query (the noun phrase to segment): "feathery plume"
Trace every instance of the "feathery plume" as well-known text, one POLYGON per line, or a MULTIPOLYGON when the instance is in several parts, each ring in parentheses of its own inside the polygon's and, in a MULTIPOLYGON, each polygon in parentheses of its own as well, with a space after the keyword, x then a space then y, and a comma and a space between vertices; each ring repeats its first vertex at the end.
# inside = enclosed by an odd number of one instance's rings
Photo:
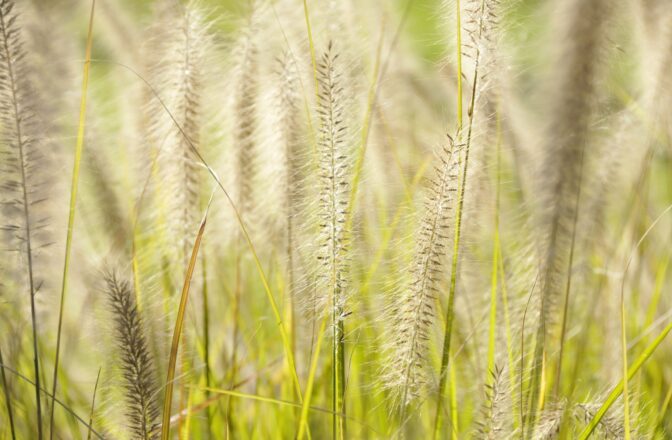
POLYGON ((288 287, 290 306, 293 344, 295 347, 296 331, 296 265, 297 257, 296 244, 297 221, 302 201, 303 169, 302 161, 304 157, 303 146, 300 139, 300 125, 298 101, 299 96, 297 88, 298 76, 295 63, 289 50, 280 62, 279 80, 280 84, 279 109, 280 114, 278 120, 281 139, 284 149, 283 153, 284 165, 283 169, 284 177, 284 200, 282 204, 284 211, 285 232, 284 237, 286 250, 288 287))
MULTIPOLYGON (((545 234, 539 283, 540 288, 539 317, 529 392, 530 397, 527 401, 526 419, 535 417, 533 409, 538 398, 543 352, 547 349, 545 339, 555 304, 564 285, 564 278, 573 245, 573 227, 580 197, 584 164, 584 150, 588 139, 598 65, 596 61, 600 58, 602 29, 607 15, 604 0, 574 0, 563 5, 562 18, 561 52, 556 62, 554 89, 552 104, 553 111, 546 139, 543 178, 546 195, 544 202, 545 210, 542 215, 542 227, 545 234)), ((533 422, 527 428, 532 429, 533 422)))
MULTIPOLYGON (((491 32, 490 25, 494 26, 496 15, 493 11, 497 0, 481 0, 471 12, 471 17, 467 20, 467 24, 471 23, 474 29, 467 32, 473 45, 473 71, 471 79, 466 130, 463 130, 462 113, 462 77, 458 78, 458 112, 457 137, 460 143, 464 138, 464 157, 459 166, 460 176, 458 186, 458 194, 455 214, 453 248, 451 264, 451 275, 447 306, 439 380, 434 429, 434 439, 438 437, 441 427, 442 406, 444 390, 446 386, 455 311, 454 303, 459 270, 461 239, 467 181, 470 174, 469 164, 470 152, 474 135, 476 104, 482 85, 482 73, 484 58, 483 43, 491 32)), ((458 75, 463 74, 461 56, 458 62, 458 75)), ((457 48, 462 52, 468 45, 463 45, 457 48)))
POLYGON ((448 141, 441 149, 438 156, 439 162, 435 170, 436 175, 431 182, 425 205, 425 210, 415 239, 416 247, 410 272, 411 276, 410 285, 405 288, 397 299, 393 310, 394 318, 393 360, 386 377, 385 384, 394 387, 402 409, 408 405, 419 395, 420 389, 426 382, 427 353, 430 330, 435 318, 435 306, 439 285, 445 277, 443 268, 450 243, 452 226, 450 213, 453 209, 459 169, 459 151, 452 138, 448 135, 448 141))
MULTIPOLYGON (((318 286, 317 310, 326 310, 330 306, 333 330, 333 353, 334 369, 332 381, 333 390, 333 409, 335 413, 345 412, 344 402, 345 380, 344 325, 346 296, 347 292, 348 252, 347 232, 345 228, 349 201, 349 171, 351 167, 345 138, 347 127, 344 120, 343 96, 344 91, 340 83, 340 76, 335 64, 338 57, 330 42, 318 65, 318 81, 319 89, 318 112, 320 123, 318 148, 319 166, 319 218, 318 261, 321 272, 319 277, 318 286)), ((334 438, 339 438, 345 432, 345 422, 343 417, 334 416, 334 438)))
POLYGON ((258 91, 258 52, 254 38, 254 31, 256 27, 255 18, 253 10, 250 24, 242 37, 238 70, 238 87, 234 105, 236 118, 234 133, 234 142, 236 169, 235 167, 237 192, 236 205, 244 220, 254 213, 255 204, 254 193, 254 183, 256 171, 255 162, 257 155, 257 142, 255 137, 258 123, 258 117, 256 113, 256 103, 258 91))
POLYGON ((511 434, 508 430, 510 428, 507 424, 507 417, 505 404, 507 395, 506 380, 503 369, 495 367, 495 370, 490 372, 492 379, 486 387, 486 399, 482 411, 482 419, 476 423, 477 425, 476 437, 482 439, 494 440, 504 438, 509 438, 511 434))
POLYGON ((24 49, 13 0, 0 0, 0 121, 2 125, 1 152, 4 157, 2 164, 2 173, 3 205, 7 214, 8 224, 3 225, 3 230, 9 233, 22 258, 25 258, 25 277, 21 283, 27 283, 30 303, 33 343, 33 358, 37 415, 36 423, 38 438, 42 438, 41 409, 37 317, 35 297, 41 285, 35 270, 36 256, 43 240, 47 219, 40 216, 40 204, 46 200, 42 178, 44 170, 36 171, 44 158, 40 148, 41 137, 39 133, 39 125, 32 110, 36 100, 29 78, 30 74, 26 60, 27 53, 24 49))
POLYGON ((149 351, 140 314, 135 303, 135 298, 129 282, 121 279, 114 273, 105 274, 106 290, 110 306, 114 316, 115 334, 120 355, 120 366, 122 370, 127 403, 126 412, 129 423, 129 428, 135 439, 158 439, 160 434, 159 411, 159 405, 157 401, 157 389, 153 360, 149 351))
POLYGON ((181 238, 166 244, 175 244, 175 251, 182 257, 174 260, 178 267, 186 267, 192 245, 192 233, 198 226, 200 170, 191 150, 191 144, 199 148, 200 143, 202 94, 205 57, 209 47, 208 29, 199 10, 190 4, 185 6, 173 5, 160 12, 154 39, 156 53, 150 71, 156 86, 173 118, 169 116, 157 97, 150 95, 148 109, 150 121, 148 137, 154 152, 161 183, 156 183, 160 208, 156 211, 162 212, 169 236, 181 238))
MULTIPOLYGON (((348 242, 344 228, 348 206, 348 175, 350 164, 345 138, 347 128, 344 123, 343 106, 343 89, 340 84, 340 78, 334 64, 338 57, 333 51, 331 42, 318 64, 319 92, 318 113, 320 121, 320 127, 318 148, 319 162, 319 231, 320 235, 318 260, 322 269, 323 294, 318 301, 318 311, 333 301, 334 310, 344 310, 344 295, 347 289, 346 276, 348 242)), ((341 319, 337 314, 334 318, 334 324, 341 319)))

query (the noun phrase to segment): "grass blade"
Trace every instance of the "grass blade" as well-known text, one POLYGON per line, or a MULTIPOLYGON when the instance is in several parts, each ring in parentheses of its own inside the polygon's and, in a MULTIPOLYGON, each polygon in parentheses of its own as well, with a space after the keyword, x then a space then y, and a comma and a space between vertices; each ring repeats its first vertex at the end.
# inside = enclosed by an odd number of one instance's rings
POLYGON ((7 410, 12 440, 16 439, 14 422, 13 418, 13 414, 11 398, 8 386, 4 369, 2 367, 4 364, 3 356, 2 355, 2 351, 0 350, 0 374, 2 381, 3 389, 6 402, 6 406, 7 410))
POLYGON ((60 300, 54 370, 53 372, 52 399, 50 417, 50 439, 53 438, 54 428, 54 412, 55 406, 53 402, 57 391, 62 326, 68 281, 72 240, 74 227, 81 158, 83 153, 87 100, 87 95, 93 37, 93 27, 95 8, 95 0, 92 3, 88 27, 85 58, 82 83, 80 109, 71 187, 68 222, 66 240, 64 263, 60 300))
POLYGON ((310 402, 314 383, 314 379, 316 374, 320 351, 325 332, 328 319, 328 315, 325 315, 323 319, 318 333, 318 337, 311 362, 308 380, 305 393, 305 397, 303 399, 298 433, 296 437, 298 440, 302 440, 308 428, 308 411, 310 407, 310 402))
MULTIPOLYGON (((585 440, 591 435, 607 412, 624 391, 624 382, 623 378, 613 389, 588 425, 584 429, 579 436, 579 440, 585 440)), ((627 371, 626 380, 631 379, 635 375, 663 341, 670 331, 672 331, 672 322, 670 322, 655 339, 652 343, 648 345, 644 351, 627 371)))
POLYGON ((210 200, 203 216, 196 239, 194 244, 186 273, 177 316, 173 334, 167 376, 163 411, 162 432, 162 440, 168 440, 170 437, 170 417, 174 382, 178 350, 184 321, 191 280, 195 267, 202 238, 204 233, 209 209, 215 191, 211 195, 210 200))
MULTIPOLYGON (((59 399, 52 395, 46 390, 43 388, 38 389, 47 396, 52 398, 52 401, 59 405, 75 419, 81 424, 85 427, 91 430, 92 434, 100 440, 104 440, 103 436, 92 428, 88 423, 74 412, 69 406, 59 399)), ((35 386, 35 382, 30 379, 13 368, 1 363, 0 364, 0 368, 8 371, 12 373, 18 377, 32 386, 35 386)))
POLYGON ((91 440, 93 422, 93 418, 94 414, 95 406, 96 395, 99 383, 100 375, 103 367, 99 368, 94 388, 91 405, 91 409, 89 419, 89 423, 87 436, 87 440, 91 440))

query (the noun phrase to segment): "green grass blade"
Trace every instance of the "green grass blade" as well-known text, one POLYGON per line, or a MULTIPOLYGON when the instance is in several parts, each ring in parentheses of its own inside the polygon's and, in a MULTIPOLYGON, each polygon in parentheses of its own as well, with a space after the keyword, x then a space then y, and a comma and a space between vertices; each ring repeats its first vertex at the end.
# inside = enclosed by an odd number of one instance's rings
MULTIPOLYGON (((599 424, 607 412, 624 391, 624 380, 621 380, 613 389, 588 425, 584 429, 579 436, 579 440, 584 440, 588 438, 599 424)), ((631 379, 635 375, 663 341, 670 331, 672 331, 672 322, 670 322, 644 351, 627 371, 626 378, 631 379)))
POLYGON ((9 391, 8 385, 4 368, 2 368, 4 362, 2 354, 2 350, 0 350, 0 377, 2 380, 3 389, 10 428, 12 440, 16 440, 15 428, 13 416, 13 412, 11 398, 9 391))
POLYGON ((328 319, 328 316, 325 316, 322 321, 318 334, 316 345, 311 362, 308 380, 305 393, 302 404, 301 414, 299 422, 299 427, 297 435, 297 440, 302 440, 308 429, 308 410, 309 410, 313 386, 318 364, 320 351, 325 332, 328 319))
POLYGON ((495 350, 497 323, 497 301, 499 262, 501 251, 499 224, 500 218, 500 190, 501 168, 501 114, 498 109, 496 113, 496 158, 495 199, 493 248, 491 282, 490 315, 489 324, 488 347, 488 370, 486 373, 486 384, 491 386, 495 367, 495 350))
MULTIPOLYGON (((70 406, 65 403, 51 394, 44 388, 38 389, 48 397, 52 398, 52 401, 60 406, 68 413, 78 422, 83 426, 91 430, 92 434, 100 440, 104 440, 103 436, 92 428, 85 420, 72 410, 70 406)), ((0 363, 0 368, 10 372, 22 380, 34 387, 36 385, 34 381, 30 380, 30 379, 13 368, 7 365, 0 363)))
POLYGON ((214 195, 213 191, 199 228, 188 265, 183 286, 179 307, 173 334, 166 382, 166 387, 163 410, 162 433, 162 440, 168 440, 170 437, 170 426, 171 408, 177 357, 184 320, 191 281, 195 267, 202 238, 204 233, 207 220, 208 211, 214 195))
POLYGON ((95 8, 95 0, 92 1, 86 44, 86 52, 83 73, 78 127, 75 151, 70 198, 69 211, 64 260, 57 331, 57 337, 54 370, 53 372, 52 399, 50 415, 50 439, 54 437, 54 414, 55 406, 53 400, 57 392, 59 363, 64 307, 66 299, 72 242, 74 227, 81 158, 83 153, 86 115, 88 87, 93 37, 93 28, 95 8))
POLYGON ((102 366, 98 371, 94 387, 89 418, 89 424, 87 434, 87 440, 91 440, 93 421, 95 406, 96 396, 98 388, 100 376, 102 370, 102 366))

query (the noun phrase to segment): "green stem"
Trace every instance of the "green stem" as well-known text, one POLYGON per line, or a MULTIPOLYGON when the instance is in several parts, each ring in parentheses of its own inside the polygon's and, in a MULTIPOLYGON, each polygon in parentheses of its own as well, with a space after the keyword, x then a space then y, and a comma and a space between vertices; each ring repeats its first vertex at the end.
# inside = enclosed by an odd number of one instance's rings
POLYGON ((37 322, 35 302, 35 296, 36 292, 34 274, 32 235, 31 226, 29 196, 30 192, 27 187, 27 154, 24 150, 27 143, 22 130, 23 126, 20 115, 18 86, 13 58, 15 57, 10 48, 10 38, 11 29, 7 29, 8 23, 11 27, 12 17, 6 17, 3 11, 0 15, 0 20, 4 45, 3 49, 6 65, 13 112, 16 135, 16 143, 18 151, 18 166, 20 170, 21 182, 20 182, 25 233, 22 238, 25 242, 27 262, 27 275, 29 283, 30 306, 33 342, 33 359, 35 378, 36 419, 38 438, 42 439, 42 425, 40 391, 40 378, 39 355, 37 336, 37 322))
POLYGON ((569 309, 572 275, 577 228, 581 195, 582 181, 583 179, 584 151, 582 148, 580 163, 579 179, 574 210, 572 233, 569 258, 567 269, 567 274, 562 321, 560 339, 560 348, 556 376, 556 380, 554 386, 554 394, 557 398, 562 391, 560 386, 562 377, 562 371, 565 343, 566 329, 569 309))
MULTIPOLYGON (((618 397, 620 397, 624 390, 624 380, 622 379, 614 388, 608 396, 593 418, 579 436, 579 440, 586 440, 592 433, 601 421, 604 416, 611 407, 618 397)), ((662 342, 670 331, 672 331, 672 323, 671 321, 648 347, 645 350, 628 370, 624 379, 630 379, 634 376, 662 342)))
POLYGON ((0 349, 0 376, 2 380, 3 389, 6 402, 6 406, 7 410, 12 440, 16 439, 11 398, 9 390, 5 373, 3 355, 2 357, 2 352, 0 349))
MULTIPOLYGON (((471 91, 468 119, 468 127, 465 148, 465 155, 461 178, 458 183, 459 193, 456 214, 453 253, 452 257, 450 286, 445 324, 443 348, 441 362, 439 387, 437 393, 437 401, 433 439, 438 439, 441 428, 442 405, 444 390, 446 385, 452 332, 452 325, 454 317, 454 302, 456 287, 463 210, 468 171, 469 155, 474 123, 476 93, 478 85, 479 75, 480 50, 477 46, 475 57, 474 78, 471 91)), ((483 27, 483 13, 480 18, 479 29, 479 40, 482 35, 483 27)), ((461 96, 457 96, 460 102, 458 109, 461 117, 461 96)), ((461 64, 458 68, 458 75, 461 79, 461 64)), ((481 1, 481 9, 483 12, 484 0, 481 1)), ((458 145, 461 135, 458 130, 458 145)), ((458 18, 459 16, 459 0, 458 3, 458 18)), ((460 83, 458 79, 458 85, 461 91, 460 83)), ((460 46, 457 51, 462 51, 460 46)))
POLYGON ((334 439, 343 440, 346 438, 346 431, 345 418, 338 414, 345 414, 344 393, 345 395, 345 361, 344 326, 341 318, 342 310, 341 306, 335 305, 334 314, 334 318, 336 321, 333 326, 333 335, 334 339, 333 350, 333 356, 335 367, 333 370, 333 399, 332 403, 334 415, 333 416, 333 431, 334 439))
POLYGON ((97 375, 96 381, 94 387, 92 399, 89 419, 89 423, 87 435, 87 440, 91 440, 93 421, 95 406, 96 396, 99 383, 100 375, 103 368, 99 368, 97 375))
POLYGON ((57 336, 54 369, 53 373, 52 400, 50 415, 50 440, 54 434, 54 412, 55 406, 53 400, 56 396, 58 381, 58 375, 64 307, 66 298, 71 251, 75 217, 80 167, 83 150, 87 100, 87 94, 91 61, 93 23, 95 8, 95 0, 92 0, 86 46, 81 95, 80 110, 71 188, 64 263, 60 300, 57 330, 57 336))
POLYGON ((500 198, 500 161, 501 139, 501 121, 500 112, 497 111, 496 116, 497 134, 496 157, 496 177, 494 227, 493 248, 492 263, 491 286, 490 311, 488 350, 488 370, 486 373, 486 384, 491 386, 495 367, 495 344, 496 340, 497 308, 498 275, 499 267, 499 256, 501 252, 500 245, 499 220, 500 198))
MULTIPOLYGON (((202 263, 202 279, 203 283, 202 290, 203 297, 202 310, 203 315, 204 351, 204 359, 205 367, 204 371, 206 388, 211 387, 210 376, 211 376, 210 355, 209 349, 210 345, 209 319, 207 269, 206 258, 206 254, 204 251, 201 255, 202 263)), ((212 422, 211 417, 211 411, 209 407, 206 414, 207 420, 207 431, 210 436, 211 434, 211 426, 212 422)), ((205 391, 205 398, 206 400, 210 398, 210 392, 206 389, 205 391)))

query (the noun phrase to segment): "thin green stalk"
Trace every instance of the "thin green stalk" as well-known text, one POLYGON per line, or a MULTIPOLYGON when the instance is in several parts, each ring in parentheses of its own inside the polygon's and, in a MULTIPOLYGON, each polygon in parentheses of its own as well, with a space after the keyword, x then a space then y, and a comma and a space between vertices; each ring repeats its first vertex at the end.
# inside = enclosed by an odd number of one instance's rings
POLYGON ((625 287, 626 275, 632 261, 636 249, 640 246, 651 231, 665 214, 672 209, 672 205, 670 205, 658 216, 640 238, 632 252, 627 262, 624 270, 621 284, 620 307, 620 320, 621 342, 623 379, 620 384, 622 388, 624 407, 624 431, 625 439, 628 440, 631 438, 630 427, 630 407, 628 389, 628 385, 629 379, 633 376, 629 373, 628 366, 627 343, 626 316, 625 299, 625 287))
MULTIPOLYGON (((206 257, 206 252, 201 253, 202 265, 202 281, 203 285, 202 290, 203 297, 202 301, 204 350, 204 362, 205 366, 204 371, 206 388, 210 387, 211 366, 210 363, 210 344, 208 294, 207 270, 206 257)), ((211 411, 209 407, 206 414, 207 420, 207 431, 210 436, 212 434, 211 429, 212 428, 211 411)), ((210 398, 209 390, 205 389, 205 396, 206 400, 210 398)))
POLYGON ((36 289, 35 285, 34 272, 33 252, 31 220, 29 205, 29 190, 27 186, 27 154, 24 150, 27 142, 24 137, 22 120, 18 101, 17 80, 13 58, 9 44, 11 29, 7 30, 16 17, 5 17, 5 3, 1 7, 3 12, 0 16, 2 23, 4 59, 7 64, 7 72, 13 110, 13 121, 16 131, 18 154, 18 166, 20 170, 23 218, 25 223, 25 235, 21 238, 25 241, 27 261, 26 267, 29 286, 30 304, 33 346, 33 365, 35 377, 36 419, 38 438, 42 440, 42 420, 40 390, 40 370, 37 334, 37 321, 35 299, 36 289))
POLYGON ((297 302, 295 288, 294 258, 293 227, 294 218, 291 213, 287 219, 287 247, 286 251, 287 259, 287 276, 288 274, 287 286, 289 307, 290 333, 291 350, 294 357, 296 357, 296 338, 297 328, 296 324, 297 318, 297 302))
POLYGON ((497 111, 496 116, 497 134, 496 157, 496 176, 494 226, 492 265, 491 284, 490 313, 488 347, 488 370, 486 373, 486 384, 491 385, 494 378, 493 374, 495 370, 495 351, 497 316, 497 296, 498 286, 499 256, 501 252, 499 225, 500 195, 500 161, 501 139, 501 119, 500 112, 497 111))
POLYGON ((314 382, 318 364, 320 351, 328 320, 328 316, 326 314, 323 319, 319 330, 315 348, 312 358, 310 368, 305 394, 302 404, 298 432, 296 436, 297 440, 302 440, 307 433, 308 427, 308 411, 310 408, 310 404, 314 382))
MULTIPOLYGON (((637 181, 629 195, 627 202, 624 206, 627 206, 627 211, 618 217, 625 219, 619 226, 615 235, 618 237, 623 236, 628 226, 635 219, 634 214, 643 210, 640 204, 643 203, 639 191, 651 170, 651 163, 653 155, 653 148, 649 148, 639 170, 637 181)), ((581 371, 582 361, 585 357, 585 352, 588 346, 588 332, 582 332, 577 343, 578 349, 573 368, 568 395, 571 397, 575 390, 576 384, 579 383, 579 375, 581 371)), ((588 328, 594 318, 600 298, 599 293, 607 282, 608 276, 600 277, 596 287, 593 292, 591 302, 588 308, 583 321, 583 327, 588 328)), ((607 259, 603 265, 608 270, 611 265, 611 261, 618 253, 620 242, 615 248, 607 252, 607 259)))
POLYGON ((453 253, 451 265, 451 272, 450 287, 446 314, 442 355, 439 386, 437 393, 437 403, 434 430, 434 439, 438 439, 441 426, 442 402, 446 383, 452 332, 452 324, 454 316, 454 299, 456 287, 458 260, 463 205, 468 164, 469 150, 469 141, 471 130, 469 131, 462 176, 459 183, 459 193, 456 217, 453 253))
POLYGON ((666 275, 670 260, 670 256, 668 254, 663 261, 659 264, 657 268, 653 294, 647 311, 645 322, 645 329, 652 325, 658 308, 663 287, 666 277, 666 275))
POLYGON ((631 377, 628 372, 627 339, 626 319, 625 296, 625 286, 626 276, 635 252, 641 245, 647 236, 665 215, 672 209, 672 205, 669 205, 651 224, 637 242, 629 257, 623 272, 621 284, 620 306, 621 310, 620 322, 621 332, 622 365, 623 371, 622 387, 624 407, 624 423, 625 439, 628 440, 631 438, 630 427, 630 409, 628 389, 628 382, 631 377))
POLYGON ((12 440, 16 439, 12 405, 11 398, 6 377, 5 370, 2 366, 4 365, 4 362, 1 349, 0 350, 0 374, 2 381, 3 388, 7 411, 12 439, 12 440))
MULTIPOLYGON (((257 395, 240 392, 233 390, 227 390, 214 388, 210 388, 209 391, 218 394, 257 401, 266 403, 270 403, 281 406, 288 406, 296 408, 303 408, 305 405, 294 402, 257 395)), ((371 429, 375 434, 380 435, 380 433, 375 430, 364 422, 345 415, 346 414, 335 414, 339 417, 347 418, 352 421, 371 429)), ((327 414, 333 414, 333 412, 327 409, 319 407, 312 406, 307 408, 307 410, 327 414)))
POLYGON ((173 334, 166 382, 166 388, 164 400, 162 426, 162 440, 169 440, 170 436, 170 417, 171 410, 177 357, 182 330, 186 313, 186 309, 191 281, 195 267, 200 246, 205 229, 209 208, 214 194, 213 190, 198 231, 186 272, 173 334))
POLYGON ((456 385, 457 383, 456 378, 454 360, 453 356, 453 362, 449 363, 450 388, 449 392, 450 400, 451 408, 450 406, 451 422, 451 440, 458 440, 459 436, 459 418, 457 398, 456 385))
POLYGON ((580 204, 581 199, 584 161, 584 149, 581 149, 579 179, 575 203, 572 230, 569 258, 567 272, 562 320, 560 338, 560 346, 558 358, 558 363, 553 395, 557 398, 562 391, 560 386, 562 377, 562 369, 565 345, 565 340, 567 323, 569 312, 569 308, 574 255, 580 204))
MULTIPOLYGON (((85 427, 90 429, 93 435, 99 439, 104 440, 102 436, 96 431, 83 419, 74 412, 68 405, 49 393, 45 388, 38 389, 48 397, 51 397, 54 402, 59 405, 78 422, 85 427)), ((35 386, 35 382, 30 379, 13 368, 1 363, 0 364, 0 369, 6 370, 10 372, 33 387, 35 386)))
MULTIPOLYGON (((337 282, 337 267, 336 262, 338 258, 335 244, 331 244, 331 263, 332 269, 331 280, 333 344, 332 381, 332 409, 335 414, 345 410, 345 348, 342 297, 343 293, 337 282)), ((334 415, 332 419, 333 424, 332 428, 334 440, 343 440, 345 436, 345 420, 334 415)), ((335 215, 338 209, 336 198, 332 196, 331 205, 331 240, 335 241, 335 233, 338 229, 337 219, 335 215)), ((338 190, 336 177, 333 173, 336 168, 335 161, 335 154, 332 153, 330 170, 332 171, 331 181, 331 194, 335 194, 338 190)), ((334 120, 334 116, 330 114, 330 120, 334 120)))
POLYGON ((662 430, 662 424, 667 412, 670 402, 672 399, 672 385, 670 385, 664 399, 658 412, 657 423, 659 432, 662 430))
MULTIPOLYGON (((230 378, 229 380, 232 387, 235 383, 237 374, 238 350, 238 344, 240 324, 240 310, 241 292, 242 288, 241 283, 241 257, 239 240, 237 240, 236 249, 236 269, 233 306, 233 321, 234 325, 232 337, 233 344, 231 356, 229 364, 230 378)), ((231 414, 234 406, 233 399, 229 398, 227 404, 225 419, 228 433, 232 431, 232 423, 231 414)))
POLYGON ((624 430, 625 440, 630 440, 630 425, 629 402, 628 383, 629 379, 628 374, 627 338, 625 318, 626 319, 625 303, 622 297, 621 299, 621 344, 622 356, 623 378, 621 382, 622 386, 624 409, 624 430))
POLYGON ((345 418, 335 415, 341 413, 345 413, 345 351, 344 326, 342 316, 343 312, 342 307, 338 304, 339 300, 339 295, 334 295, 334 305, 333 318, 336 322, 333 323, 333 357, 332 386, 333 391, 332 402, 332 408, 334 412, 332 431, 333 430, 333 439, 344 440, 346 437, 346 429, 345 418))
POLYGON ((52 399, 50 415, 50 439, 53 439, 54 429, 54 412, 55 406, 53 400, 56 395, 57 390, 63 317, 68 283, 68 277, 75 217, 81 158, 83 153, 86 115, 87 101, 87 96, 93 37, 93 27, 95 7, 95 0, 92 0, 88 29, 83 72, 79 118, 71 187, 68 222, 66 237, 65 253, 60 300, 54 370, 53 374, 52 399))
MULTIPOLYGON (((458 197, 455 224, 453 250, 451 268, 451 276, 445 324, 443 348, 441 362, 439 387, 437 393, 437 402, 433 438, 438 439, 441 427, 442 403, 447 377, 454 313, 454 300, 456 288, 461 232, 462 218, 466 186, 467 182, 470 147, 473 129, 476 93, 479 82, 479 74, 480 48, 476 47, 474 74, 470 100, 467 136, 465 146, 465 153, 461 179, 458 182, 458 197)), ((482 32, 483 16, 481 16, 479 26, 479 39, 482 32)), ((458 97, 460 101, 457 114, 461 116, 461 97, 458 92, 458 97)), ((461 64, 458 69, 458 75, 461 79, 461 64)), ((458 145, 460 132, 458 129, 458 145)), ((459 0, 458 3, 458 18, 459 16, 459 0)), ((461 47, 458 47, 458 52, 461 52, 461 47)), ((483 8, 483 0, 480 8, 483 8)), ((458 121, 462 119, 458 115, 458 121)))
POLYGON ((486 380, 486 384, 491 384, 493 380, 493 373, 495 369, 495 347, 496 337, 497 315, 497 301, 498 281, 497 277, 499 269, 498 265, 499 249, 500 245, 499 240, 499 232, 496 228, 493 240, 493 255, 492 262, 491 287, 489 321, 488 350, 487 365, 486 380))
MULTIPOLYGON (((511 326, 507 291, 505 273, 503 263, 503 257, 501 253, 501 247, 500 245, 499 267, 501 282, 501 293, 504 316, 506 342, 509 370, 509 375, 511 394, 512 399, 515 394, 515 388, 516 380, 513 347, 511 332, 511 326)), ((514 428, 518 427, 519 418, 516 415, 516 406, 515 404, 511 406, 514 428)))
POLYGON ((644 351, 637 359, 631 367, 627 370, 626 375, 613 389, 587 426, 584 429, 579 436, 579 440, 586 440, 592 433, 599 424, 607 412, 624 391, 625 380, 631 379, 639 370, 648 359, 655 351, 672 329, 672 322, 670 322, 655 339, 652 343, 648 345, 644 351))
POLYGON ((102 367, 98 371, 97 376, 94 387, 89 418, 89 424, 87 434, 87 440, 91 440, 93 421, 95 406, 96 396, 102 367))

